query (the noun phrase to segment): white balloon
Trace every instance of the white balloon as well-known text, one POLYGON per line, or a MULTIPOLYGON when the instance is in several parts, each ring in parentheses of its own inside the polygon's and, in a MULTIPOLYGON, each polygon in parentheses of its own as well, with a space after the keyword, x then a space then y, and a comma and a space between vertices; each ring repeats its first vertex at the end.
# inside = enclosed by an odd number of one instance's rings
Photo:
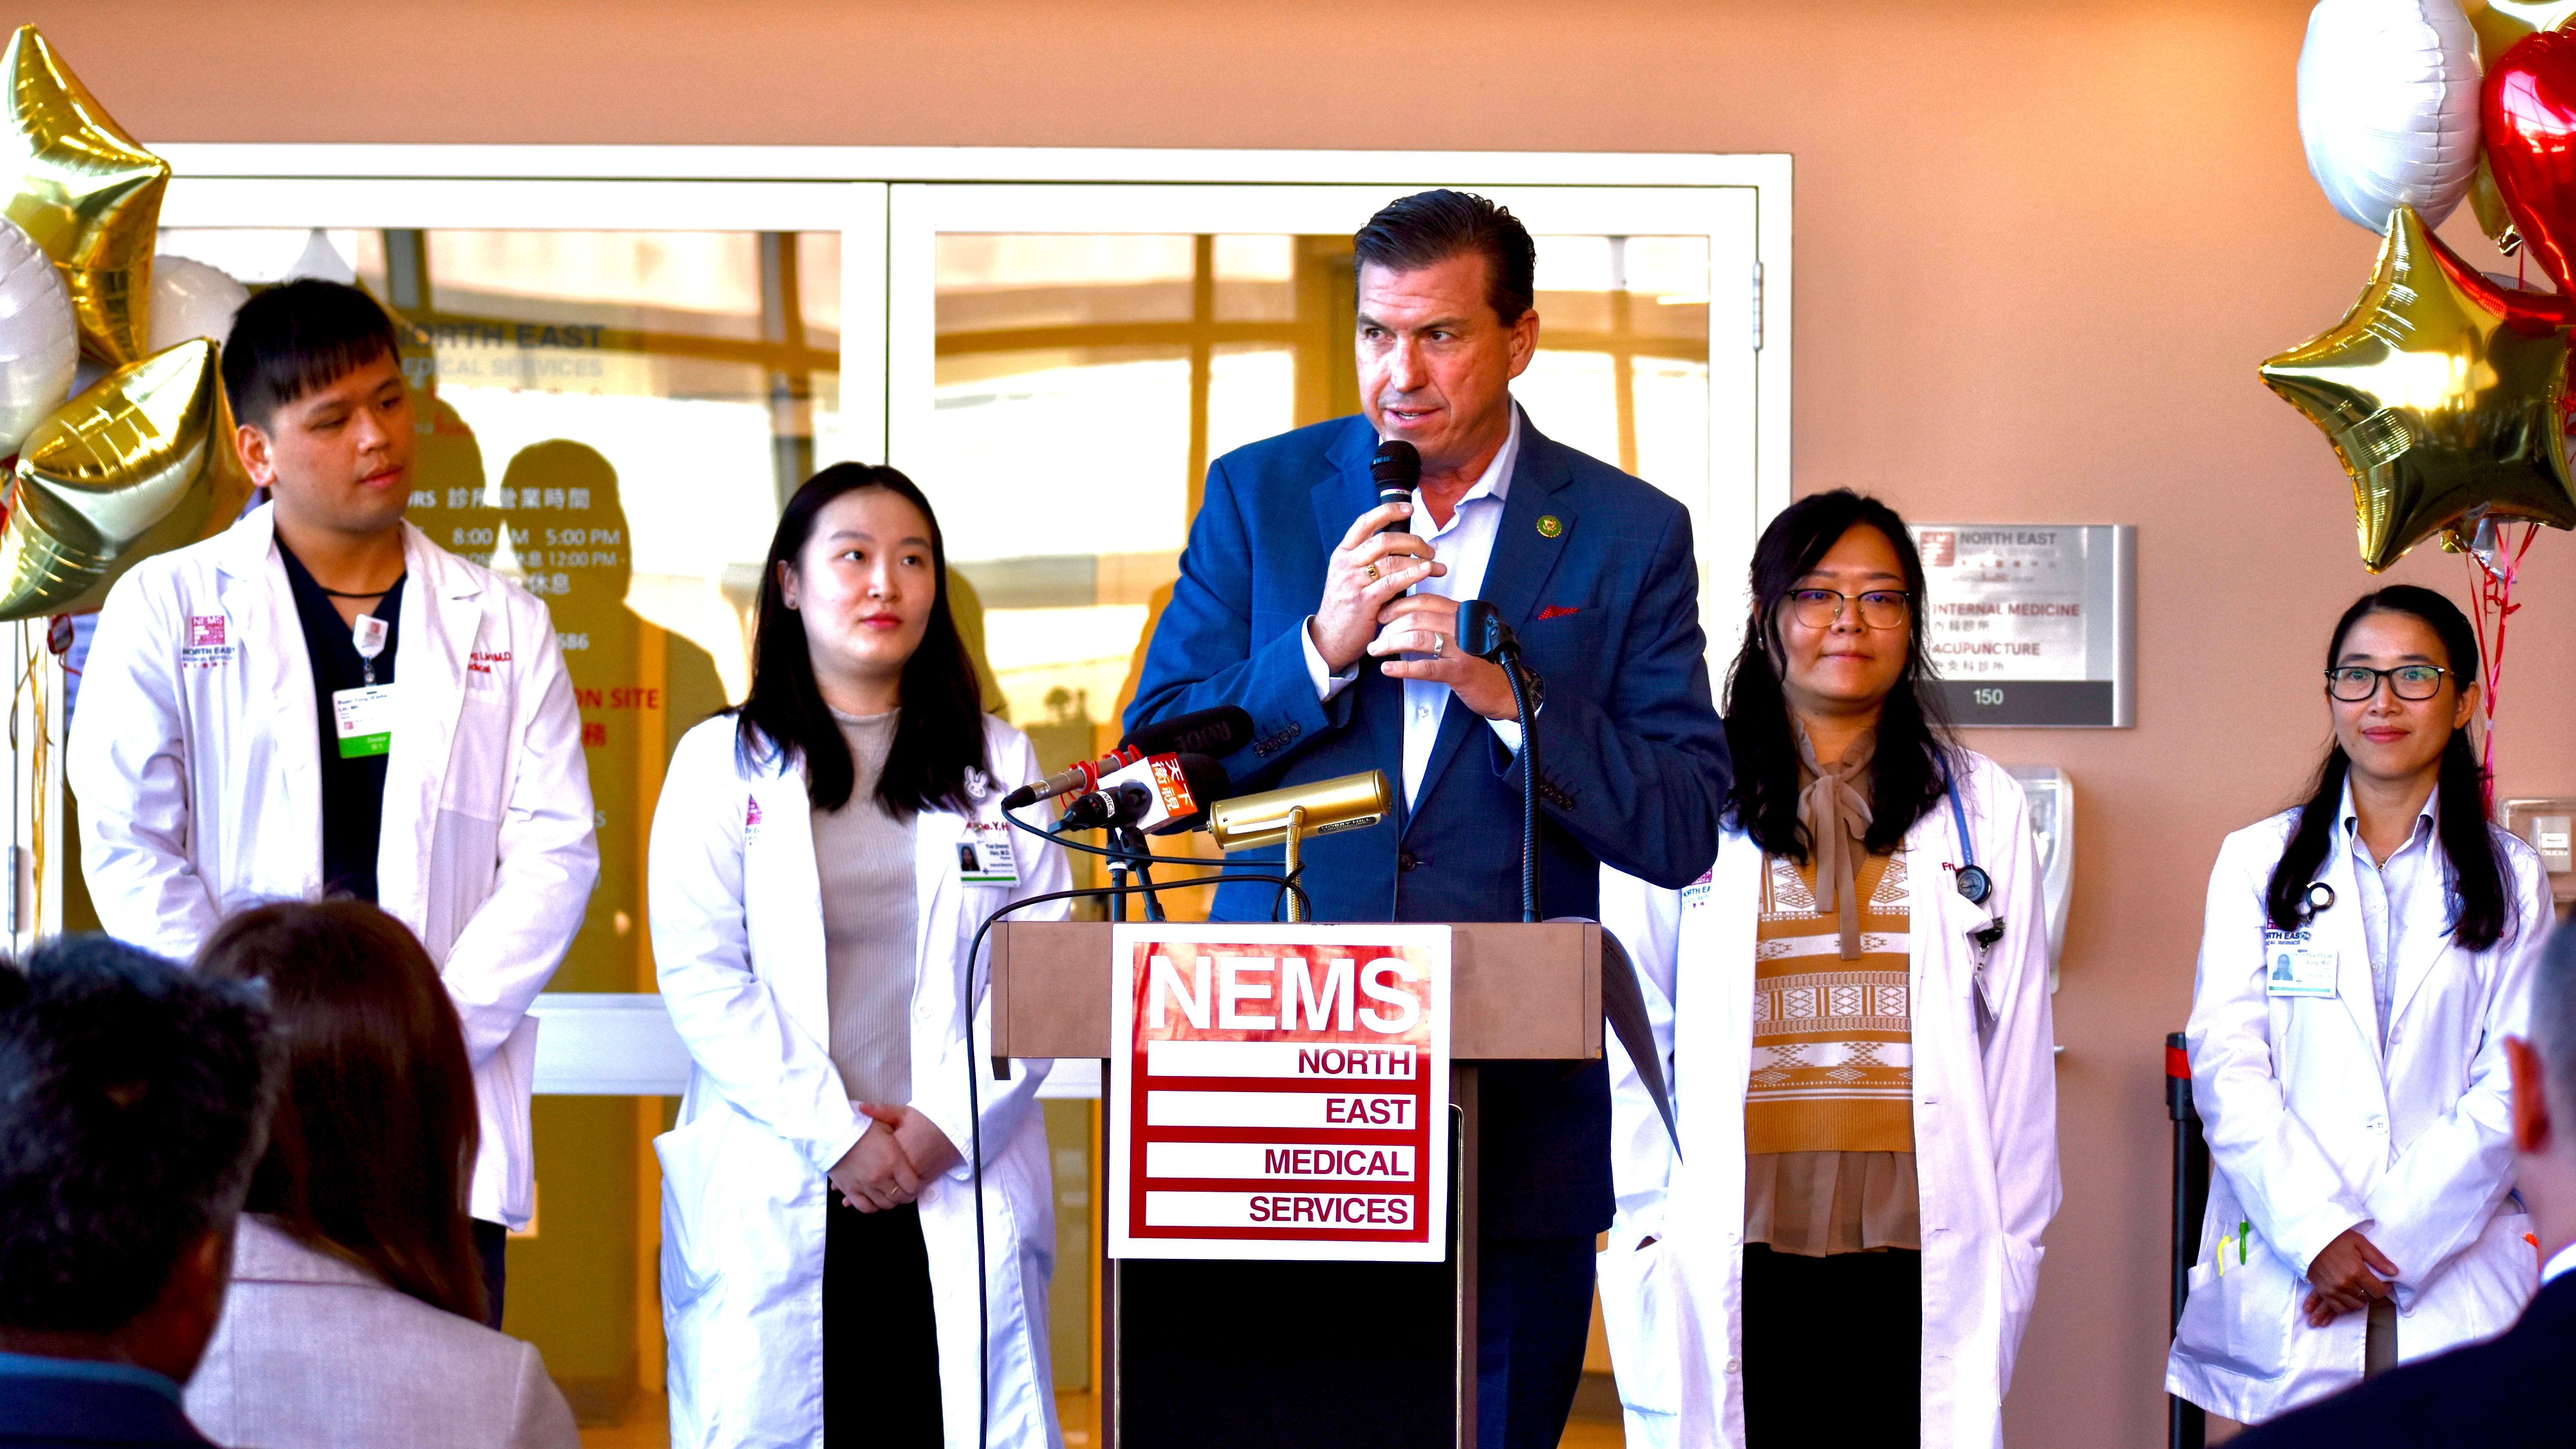
POLYGON ((2473 179, 2479 153, 2480 74, 2474 32, 2455 0, 2323 0, 2312 12, 2297 71, 2298 122, 2311 173, 2339 214, 2375 233, 2383 231, 2395 206, 2410 206, 2436 226, 2457 206, 2473 179))
POLYGON ((227 339, 234 315, 248 299, 248 291, 234 278, 211 265, 185 257, 158 255, 153 260, 152 292, 148 315, 148 349, 153 353, 202 336, 221 344, 227 339))
POLYGON ((52 260, 15 224, 0 218, 0 457, 15 453, 26 436, 71 395, 80 357, 69 294, 52 260))

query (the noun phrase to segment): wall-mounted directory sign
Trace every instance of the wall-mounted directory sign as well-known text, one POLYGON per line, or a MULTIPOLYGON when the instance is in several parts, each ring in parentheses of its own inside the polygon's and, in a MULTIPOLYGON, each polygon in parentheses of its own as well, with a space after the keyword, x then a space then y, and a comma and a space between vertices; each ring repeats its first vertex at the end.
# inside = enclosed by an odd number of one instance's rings
POLYGON ((1926 575, 1927 644, 1952 721, 1963 726, 2128 727, 2134 725, 2135 528, 2131 525, 2015 525, 1931 524, 1912 528, 1926 575))
POLYGON ((1447 1249, 1450 930, 1444 926, 1148 923, 1116 928, 1112 982, 1108 1252, 1122 1258, 1441 1261, 1447 1249))

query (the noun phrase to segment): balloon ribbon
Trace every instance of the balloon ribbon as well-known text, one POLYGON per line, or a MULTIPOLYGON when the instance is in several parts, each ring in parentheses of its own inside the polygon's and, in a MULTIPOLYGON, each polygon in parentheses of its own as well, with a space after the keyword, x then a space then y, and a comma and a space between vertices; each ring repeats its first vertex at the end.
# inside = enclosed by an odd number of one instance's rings
POLYGON ((2518 545, 2510 540, 2513 523, 2494 523, 2492 547, 2464 549, 2473 573, 2473 618, 2476 628, 2484 688, 2481 701, 2482 726, 2481 769, 2486 807, 2493 813, 2493 752, 2507 624, 2511 614, 2522 607, 2511 600, 2522 557, 2533 543, 2539 524, 2523 523, 2518 545))

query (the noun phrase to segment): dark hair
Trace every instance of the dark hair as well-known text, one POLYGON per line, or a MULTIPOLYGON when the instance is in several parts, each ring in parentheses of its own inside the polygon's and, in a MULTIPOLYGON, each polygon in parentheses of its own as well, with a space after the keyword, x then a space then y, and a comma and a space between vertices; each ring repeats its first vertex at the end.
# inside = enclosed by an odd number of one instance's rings
POLYGON ((1920 556, 1902 519, 1884 501, 1839 488, 1799 500, 1777 515, 1758 540, 1750 569, 1751 610, 1743 644, 1729 674, 1724 722, 1735 767, 1727 813, 1764 851, 1804 862, 1813 843, 1798 820, 1799 758, 1782 680, 1784 661, 1776 621, 1788 595, 1850 529, 1870 526, 1885 536, 1900 562, 1910 602, 1907 659, 1880 712, 1872 764, 1872 822, 1863 843, 1874 853, 1894 849, 1918 818, 1939 803, 1951 777, 1948 755, 1952 748, 1925 649, 1924 582, 1920 556))
POLYGON ((235 419, 264 429, 270 425, 277 409, 397 351, 393 320, 371 296, 352 285, 306 277, 269 288, 251 297, 237 312, 219 358, 223 382, 235 419))
POLYGON ((2576 1137, 2576 1093, 2576 931, 2562 926, 2551 933, 2542 951, 2533 977, 2528 1008, 2528 1039, 2541 1058, 2548 1097, 2553 1115, 2553 1136, 2563 1154, 2576 1137))
POLYGON ((1463 254, 1482 255, 1488 264, 1488 299, 1498 319, 1507 326, 1517 321, 1534 306, 1535 245, 1526 229, 1507 209, 1475 194, 1438 188, 1404 197, 1385 205, 1355 234, 1354 273, 1371 263, 1393 272, 1416 271, 1463 254))
POLYGON ((737 749, 747 766, 780 750, 805 767, 809 802, 827 812, 847 805, 855 785, 855 767, 848 745, 818 689, 802 617, 785 603, 780 570, 797 567, 821 510, 840 497, 866 488, 885 489, 912 504, 929 523, 936 591, 924 636, 902 671, 900 713, 875 795, 891 813, 966 806, 966 773, 987 768, 981 690, 952 614, 943 534, 928 499, 910 479, 892 467, 844 463, 821 470, 801 485, 783 509, 761 576, 749 693, 737 710, 737 749))
POLYGON ((154 1302, 183 1254, 211 1230, 230 1231, 259 1142, 274 1078, 268 1015, 252 987, 195 978, 158 956, 104 936, 83 934, 39 943, 21 962, 0 962, 0 1325, 36 1330, 107 1333, 125 1326, 154 1302))
MULTIPOLYGON (((2454 940, 2473 952, 2491 948, 2513 923, 2514 909, 2506 891, 2502 861, 2487 821, 2483 772, 2465 728, 2453 730, 2439 761, 2437 835, 2454 873, 2454 940)), ((2338 741, 2330 746, 2266 889, 2267 916, 2275 929, 2298 929, 2310 914, 2304 897, 2326 858, 2345 786, 2350 760, 2338 741)), ((2381 612, 2407 615, 2423 622, 2440 640, 2456 690, 2477 683, 2480 656, 2473 626, 2450 599, 2431 589, 2401 583, 2362 596, 2345 611, 2332 632, 2325 667, 2332 669, 2349 630, 2365 616, 2381 612)))
POLYGON ((209 980, 264 981, 285 1065, 284 1082, 245 1205, 311 1247, 358 1263, 415 1299, 479 1322, 485 1318, 485 1288, 468 1218, 467 1196, 479 1135, 477 1100, 458 1018, 435 965, 408 929, 371 903, 344 899, 254 907, 222 921, 201 949, 196 972, 209 980))

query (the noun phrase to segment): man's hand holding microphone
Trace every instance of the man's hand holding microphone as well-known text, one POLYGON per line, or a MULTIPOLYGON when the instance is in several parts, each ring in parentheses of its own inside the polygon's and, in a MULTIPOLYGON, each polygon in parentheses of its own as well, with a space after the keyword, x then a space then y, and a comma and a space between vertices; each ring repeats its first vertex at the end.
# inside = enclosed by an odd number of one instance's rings
POLYGON ((1396 469, 1372 466, 1381 483, 1381 505, 1358 518, 1329 558, 1322 600, 1309 624, 1313 645, 1329 670, 1341 674, 1364 655, 1384 660, 1381 671, 1391 678, 1442 682, 1482 718, 1508 721, 1518 718, 1510 685, 1501 667, 1466 653, 1458 644, 1455 600, 1436 594, 1407 594, 1413 586, 1448 573, 1429 541, 1408 531, 1412 513, 1409 479, 1401 491, 1387 482, 1396 469))

